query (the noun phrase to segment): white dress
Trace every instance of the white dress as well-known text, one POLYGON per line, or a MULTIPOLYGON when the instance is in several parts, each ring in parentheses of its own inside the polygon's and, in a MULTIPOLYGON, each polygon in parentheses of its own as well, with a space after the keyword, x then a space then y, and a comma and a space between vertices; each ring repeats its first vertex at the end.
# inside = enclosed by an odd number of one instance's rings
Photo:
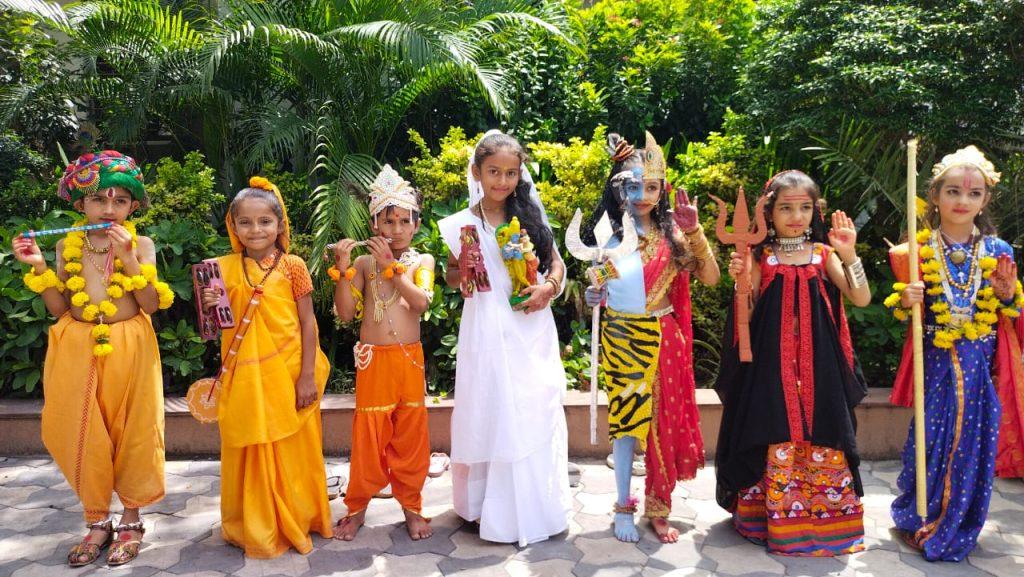
POLYGON ((526 545, 565 531, 572 506, 567 473, 567 431, 563 404, 566 382, 551 308, 529 314, 513 311, 508 301, 513 287, 491 227, 484 228, 482 221, 466 209, 440 221, 439 229, 452 254, 457 258, 461 250, 460 232, 463 225, 476 225, 492 291, 476 293, 465 301, 458 339, 455 387, 455 403, 451 424, 451 449, 454 509, 462 518, 479 521, 481 539, 526 545))

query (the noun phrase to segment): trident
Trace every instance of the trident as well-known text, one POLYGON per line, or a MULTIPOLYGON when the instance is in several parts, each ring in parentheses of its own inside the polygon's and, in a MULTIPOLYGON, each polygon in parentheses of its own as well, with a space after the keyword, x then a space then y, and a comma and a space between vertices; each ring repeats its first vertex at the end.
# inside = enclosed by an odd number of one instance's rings
MULTIPOLYGON (((638 237, 631 217, 627 215, 623 219, 623 238, 621 243, 613 248, 606 248, 608 241, 613 237, 613 230, 607 213, 603 214, 594 230, 597 247, 590 247, 584 244, 580 237, 580 228, 582 220, 582 213, 578 208, 566 232, 565 242, 567 250, 577 259, 594 263, 587 271, 587 276, 595 286, 603 286, 608 280, 619 277, 612 261, 632 253, 638 247, 638 237)), ((590 373, 590 441, 592 445, 597 445, 597 432, 598 362, 600 303, 593 307, 592 318, 590 373)))
MULTIPOLYGON (((736 251, 747 261, 751 245, 759 244, 766 238, 767 228, 763 208, 765 197, 761 197, 757 202, 754 209, 755 217, 755 227, 751 227, 744 190, 741 185, 736 202, 732 225, 733 232, 728 232, 726 224, 728 212, 725 202, 719 198, 711 195, 719 208, 716 230, 716 236, 722 243, 735 245, 736 251)), ((739 357, 741 362, 750 362, 752 358, 749 329, 749 318, 752 307, 752 285, 749 267, 736 281, 736 288, 734 304, 739 345, 739 357)))

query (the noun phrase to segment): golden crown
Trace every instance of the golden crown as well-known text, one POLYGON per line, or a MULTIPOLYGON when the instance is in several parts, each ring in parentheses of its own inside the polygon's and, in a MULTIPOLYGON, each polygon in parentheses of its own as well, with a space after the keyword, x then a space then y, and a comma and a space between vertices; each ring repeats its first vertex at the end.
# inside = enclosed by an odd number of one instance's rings
POLYGON ((951 154, 944 156, 939 163, 935 164, 932 171, 933 179, 938 179, 950 169, 959 166, 971 166, 978 169, 982 174, 987 186, 994 186, 1000 181, 1001 175, 979 149, 972 144, 951 154))
POLYGON ((417 212, 419 208, 415 190, 408 181, 404 180, 390 165, 386 164, 370 186, 370 215, 374 216, 389 206, 393 206, 417 212))
POLYGON ((643 155, 643 178, 665 180, 666 178, 666 163, 663 151, 656 141, 654 137, 650 132, 646 132, 646 140, 643 155))

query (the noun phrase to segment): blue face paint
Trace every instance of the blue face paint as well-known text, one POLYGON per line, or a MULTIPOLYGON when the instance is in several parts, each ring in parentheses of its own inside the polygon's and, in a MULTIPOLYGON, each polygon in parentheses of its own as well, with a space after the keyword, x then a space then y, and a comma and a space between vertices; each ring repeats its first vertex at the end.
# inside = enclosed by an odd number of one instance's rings
POLYGON ((624 182, 624 189, 626 193, 627 200, 631 203, 640 203, 643 199, 643 187, 642 168, 634 168, 632 171, 632 177, 624 182))

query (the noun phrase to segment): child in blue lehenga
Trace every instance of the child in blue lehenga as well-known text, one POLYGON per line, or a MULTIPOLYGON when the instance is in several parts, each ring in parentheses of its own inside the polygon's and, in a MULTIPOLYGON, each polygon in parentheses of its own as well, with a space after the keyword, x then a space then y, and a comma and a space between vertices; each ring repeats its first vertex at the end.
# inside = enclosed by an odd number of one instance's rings
MULTIPOLYGON (((927 463, 927 516, 923 523, 916 510, 914 426, 912 422, 902 457, 904 467, 897 481, 901 493, 892 506, 892 518, 905 541, 921 551, 927 560, 961 561, 972 551, 985 521, 992 490, 1001 409, 992 376, 997 346, 1003 346, 1013 328, 1008 317, 1018 317, 1022 298, 1010 245, 995 236, 995 228, 986 209, 1000 175, 977 148, 969 146, 943 158, 934 168, 929 188, 926 220, 929 227, 917 233, 923 282, 893 285, 896 290, 885 302, 898 318, 905 319, 912 304, 924 303, 925 430, 927 463)), ((912 351, 908 341, 893 391, 894 404, 912 404, 912 351)), ((901 267, 896 263, 904 258, 892 258, 899 277, 901 267)))

